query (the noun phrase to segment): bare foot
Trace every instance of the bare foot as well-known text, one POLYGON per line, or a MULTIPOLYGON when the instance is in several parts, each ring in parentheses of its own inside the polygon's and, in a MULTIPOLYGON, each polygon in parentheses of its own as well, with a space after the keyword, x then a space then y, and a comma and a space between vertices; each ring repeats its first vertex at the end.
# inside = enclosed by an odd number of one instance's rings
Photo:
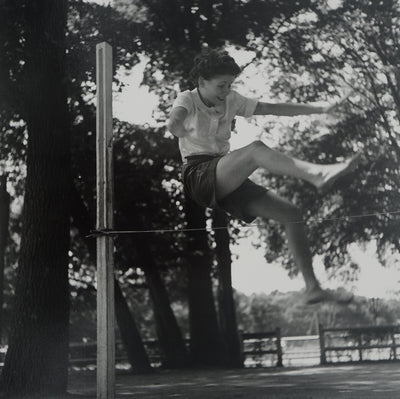
POLYGON ((356 169, 361 160, 361 152, 352 157, 348 159, 344 162, 335 164, 327 165, 323 165, 322 170, 316 177, 314 184, 319 192, 326 192, 332 185, 337 179, 351 172, 356 169))
POLYGON ((353 294, 348 292, 343 289, 339 289, 335 292, 329 290, 324 290, 318 286, 311 289, 307 289, 305 292, 305 302, 310 305, 319 303, 324 302, 334 302, 338 304, 345 305, 349 304, 353 299, 353 294))

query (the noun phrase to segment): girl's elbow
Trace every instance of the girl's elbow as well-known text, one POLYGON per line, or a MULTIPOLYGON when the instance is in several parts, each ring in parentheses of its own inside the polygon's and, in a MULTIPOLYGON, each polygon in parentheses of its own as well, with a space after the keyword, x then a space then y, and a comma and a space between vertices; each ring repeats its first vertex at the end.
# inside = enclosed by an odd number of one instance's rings
POLYGON ((175 123, 171 122, 173 121, 168 121, 166 126, 168 131, 177 137, 182 137, 184 134, 183 130, 180 126, 175 123))
POLYGON ((167 130, 173 134, 173 128, 172 124, 170 120, 168 120, 166 124, 166 126, 167 130))

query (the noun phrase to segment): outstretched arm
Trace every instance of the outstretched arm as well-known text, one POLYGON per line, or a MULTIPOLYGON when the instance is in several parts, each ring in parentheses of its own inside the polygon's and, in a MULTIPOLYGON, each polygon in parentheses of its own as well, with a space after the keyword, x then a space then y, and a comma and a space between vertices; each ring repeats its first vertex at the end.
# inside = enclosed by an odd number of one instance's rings
POLYGON ((329 105, 325 106, 316 106, 307 104, 287 103, 274 103, 258 102, 255 110, 254 115, 268 115, 291 116, 301 115, 318 114, 327 113, 331 114, 337 112, 338 108, 342 103, 346 101, 351 94, 351 92, 346 95, 347 96, 342 97, 339 101, 329 105))
POLYGON ((188 133, 184 126, 184 121, 186 118, 188 113, 187 109, 181 106, 172 109, 169 120, 168 120, 167 124, 167 128, 174 136, 178 137, 182 137, 186 135, 188 133))
POLYGON ((325 113, 328 109, 328 107, 316 106, 306 104, 286 103, 274 103, 258 102, 255 110, 254 115, 268 115, 291 116, 301 115, 318 114, 325 113))

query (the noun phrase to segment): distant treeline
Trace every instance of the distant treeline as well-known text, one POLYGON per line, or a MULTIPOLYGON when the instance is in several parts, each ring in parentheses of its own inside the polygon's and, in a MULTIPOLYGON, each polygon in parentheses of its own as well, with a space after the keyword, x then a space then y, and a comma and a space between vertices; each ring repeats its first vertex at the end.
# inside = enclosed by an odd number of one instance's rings
MULTIPOLYGON (((292 292, 284 293, 276 291, 269 294, 259 293, 250 295, 246 295, 240 292, 235 292, 235 298, 239 331, 248 332, 262 332, 274 330, 276 327, 280 327, 283 336, 296 336, 317 334, 317 326, 319 322, 326 327, 338 327, 342 326, 349 327, 397 324, 400 319, 400 300, 396 298, 391 299, 371 298, 356 296, 354 302, 348 306, 339 306, 332 304, 327 304, 310 306, 304 305, 301 296, 301 292, 292 292)), ((71 319, 71 340, 75 342, 80 341, 85 337, 94 340, 96 335, 95 322, 95 307, 90 306, 86 303, 77 305, 71 319)), ((145 290, 138 290, 138 295, 130 296, 130 305, 137 315, 142 335, 147 338, 155 338, 156 334, 153 327, 153 321, 152 308, 147 295, 143 295, 145 290)), ((186 302, 181 299, 171 304, 184 336, 189 336, 188 308, 186 302)))

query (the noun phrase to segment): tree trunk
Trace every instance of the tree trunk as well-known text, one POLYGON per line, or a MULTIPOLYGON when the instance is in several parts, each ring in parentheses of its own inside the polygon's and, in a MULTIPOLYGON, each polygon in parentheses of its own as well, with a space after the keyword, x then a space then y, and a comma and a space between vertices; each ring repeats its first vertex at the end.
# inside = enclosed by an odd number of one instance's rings
MULTIPOLYGON (((183 367, 187 364, 187 357, 185 345, 182 335, 170 305, 169 297, 152 256, 151 250, 146 238, 142 236, 135 236, 133 240, 132 245, 136 248, 138 256, 138 260, 143 267, 153 304, 157 332, 160 346, 165 358, 165 366, 174 368, 183 367)), ((123 341, 128 354, 133 370, 143 372, 150 371, 150 364, 148 360, 143 358, 143 343, 135 340, 140 337, 140 335, 133 317, 130 312, 125 300, 120 289, 116 289, 115 293, 117 309, 116 308, 117 319, 123 341), (136 352, 129 352, 134 349, 136 352), (118 296, 120 292, 122 296, 118 296)), ((75 188, 73 188, 73 206, 74 212, 73 216, 74 222, 79 228, 80 232, 84 236, 88 235, 92 226, 87 210, 81 199, 79 194, 75 188)), ((91 253, 95 253, 95 241, 92 239, 88 239, 87 244, 91 253)), ((132 225, 143 227, 143 222, 140 220, 136 220, 132 225)), ((124 223, 129 223, 125 219, 124 223)))
POLYGON ((10 200, 10 196, 6 190, 7 176, 0 176, 0 343, 4 342, 3 341, 3 313, 4 291, 4 282, 5 260, 5 253, 7 244, 8 236, 9 216, 10 200))
POLYGON ((231 272, 231 262, 230 239, 229 234, 226 228, 228 224, 228 218, 224 212, 218 210, 213 212, 213 227, 218 227, 215 230, 216 254, 218 265, 218 279, 219 283, 218 288, 219 313, 222 332, 228 351, 228 357, 227 361, 229 367, 243 367, 243 362, 241 354, 241 347, 237 325, 235 306, 233 295, 231 272))
POLYGON ((115 305, 117 322, 120 327, 120 332, 133 372, 137 374, 147 374, 153 371, 136 323, 131 313, 126 300, 119 284, 115 279, 115 305))
POLYGON ((52 1, 44 0, 26 2, 26 45, 25 118, 28 130, 27 169, 20 253, 16 284, 15 299, 8 350, 2 375, 5 391, 10 394, 19 393, 63 394, 66 390, 68 378, 69 308, 68 275, 69 217, 70 146, 69 140, 67 99, 65 87, 64 59, 65 53, 65 32, 67 9, 67 0, 52 1))
MULTIPOLYGON (((188 268, 188 290, 190 318, 191 350, 192 361, 195 365, 216 366, 223 366, 226 362, 226 348, 223 341, 218 323, 217 314, 214 301, 211 276, 212 266, 212 257, 210 251, 208 240, 208 233, 204 230, 188 232, 188 242, 187 246, 189 263, 188 268)), ((206 226, 206 218, 204 209, 200 207, 187 197, 186 200, 186 217, 188 229, 204 229, 206 226)))
MULTIPOLYGON (((145 235, 138 235, 134 237, 134 243, 137 253, 139 262, 143 267, 153 305, 157 333, 160 346, 165 358, 164 366, 171 368, 179 368, 187 366, 187 355, 185 343, 183 339, 182 334, 170 304, 168 293, 162 280, 157 266, 152 255, 150 246, 145 235)), ((135 224, 141 228, 145 227, 142 221, 135 224)))
MULTIPOLYGON (((116 317, 121 336, 130 363, 134 373, 152 373, 152 368, 147 353, 134 318, 131 312, 117 280, 115 280, 115 305, 116 317)), ((82 237, 84 237, 91 257, 94 262, 96 261, 96 241, 92 238, 86 238, 89 234, 93 224, 90 219, 89 213, 82 199, 75 186, 72 186, 72 216, 74 225, 77 227, 82 237)))

